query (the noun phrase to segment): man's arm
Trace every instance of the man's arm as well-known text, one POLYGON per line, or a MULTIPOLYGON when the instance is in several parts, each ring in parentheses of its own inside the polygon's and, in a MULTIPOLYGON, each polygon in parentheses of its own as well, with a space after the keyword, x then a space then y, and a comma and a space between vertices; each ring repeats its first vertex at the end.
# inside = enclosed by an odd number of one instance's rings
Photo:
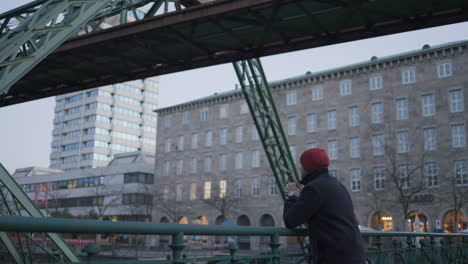
POLYGON ((287 228, 293 228, 307 222, 309 218, 316 214, 321 206, 321 200, 318 192, 316 192, 312 187, 306 186, 300 193, 299 197, 295 196, 291 196, 285 201, 283 213, 283 220, 287 228))

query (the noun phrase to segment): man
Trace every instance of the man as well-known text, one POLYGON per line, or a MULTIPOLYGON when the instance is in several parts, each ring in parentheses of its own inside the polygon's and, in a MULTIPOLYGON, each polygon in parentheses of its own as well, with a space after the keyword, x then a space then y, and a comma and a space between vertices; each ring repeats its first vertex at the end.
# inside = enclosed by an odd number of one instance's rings
POLYGON ((328 172, 329 160, 328 156, 324 150, 319 148, 314 148, 306 150, 301 156, 300 159, 302 179, 300 182, 303 186, 302 190, 298 183, 290 183, 286 185, 285 192, 289 195, 284 205, 283 219, 287 228, 293 228, 303 224, 308 224, 309 230, 309 236, 314 255, 315 263, 326 264, 360 264, 365 263, 365 259, 362 238, 356 220, 350 195, 344 186, 335 178, 330 176, 328 172))

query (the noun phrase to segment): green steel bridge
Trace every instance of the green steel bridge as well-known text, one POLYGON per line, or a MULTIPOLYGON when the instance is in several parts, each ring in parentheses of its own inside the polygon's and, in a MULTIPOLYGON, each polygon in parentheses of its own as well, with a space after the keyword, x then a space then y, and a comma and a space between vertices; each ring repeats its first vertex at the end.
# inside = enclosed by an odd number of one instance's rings
MULTIPOLYGON (((224 63, 232 62, 279 188, 284 198, 283 185, 298 178, 288 146, 259 57, 372 37, 461 22, 468 20, 468 1, 460 0, 218 0, 202 4, 197 0, 37 0, 0 15, 0 107, 94 87, 224 63)), ((136 223, 111 223, 107 222, 45 218, 3 167, 0 165, 0 240, 8 254, 7 261, 15 263, 34 263, 34 257, 38 250, 50 256, 50 262, 65 263, 83 263, 57 233, 110 233, 172 235, 172 256, 169 260, 140 261, 151 263, 172 263, 205 262, 230 263, 265 262, 278 263, 284 259, 279 250, 279 236, 297 236, 301 238, 303 261, 312 253, 308 249, 304 229, 292 230, 273 228, 235 227, 198 227, 136 223), (199 259, 183 258, 184 235, 253 235, 270 237, 270 250, 267 254, 237 256, 235 245, 228 247, 229 256, 199 259)), ((468 263, 468 246, 462 235, 375 232, 362 234, 366 238, 372 237, 368 251, 369 263, 468 263)), ((121 263, 141 263, 135 260, 121 263)), ((91 256, 94 252, 90 247, 88 252, 91 256)))

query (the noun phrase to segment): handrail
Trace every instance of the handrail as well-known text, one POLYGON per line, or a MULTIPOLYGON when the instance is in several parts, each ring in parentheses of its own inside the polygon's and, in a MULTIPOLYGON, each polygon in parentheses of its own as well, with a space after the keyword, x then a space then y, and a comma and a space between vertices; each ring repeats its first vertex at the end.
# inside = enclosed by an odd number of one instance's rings
MULTIPOLYGON (((84 220, 80 219, 48 218, 43 218, 19 216, 0 216, 0 231, 7 232, 42 232, 65 233, 90 233, 113 234, 131 234, 164 235, 174 235, 180 233, 187 235, 236 235, 243 236, 247 235, 256 236, 269 236, 276 233, 280 236, 307 236, 309 232, 305 229, 295 229, 264 227, 238 226, 215 226, 165 223, 154 223, 123 221, 84 220)), ((387 236, 396 237, 468 237, 468 234, 422 233, 412 232, 362 231, 361 234, 365 237, 387 236)))

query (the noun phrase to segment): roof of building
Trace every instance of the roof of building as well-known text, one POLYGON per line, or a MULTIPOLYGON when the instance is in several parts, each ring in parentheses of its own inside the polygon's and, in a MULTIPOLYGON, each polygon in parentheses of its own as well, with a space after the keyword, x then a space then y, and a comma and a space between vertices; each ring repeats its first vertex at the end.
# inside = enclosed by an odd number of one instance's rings
MULTIPOLYGON (((308 72, 304 74, 284 79, 273 81, 268 83, 272 86, 288 83, 320 76, 328 75, 328 74, 345 71, 366 66, 392 61, 421 54, 428 53, 444 49, 456 47, 468 44, 468 40, 461 40, 432 46, 426 44, 420 49, 404 52, 382 57, 373 56, 369 60, 347 65, 338 67, 316 72, 308 72)), ((171 106, 160 108, 153 111, 158 113, 183 108, 186 106, 222 98, 232 96, 242 96, 242 93, 240 89, 233 90, 217 93, 204 97, 171 106)))
POLYGON ((142 170, 146 168, 153 170, 155 159, 155 155, 151 153, 140 151, 134 152, 116 154, 108 166, 70 171, 66 171, 58 169, 54 169, 37 167, 31 167, 16 169, 12 176, 19 182, 23 184, 27 182, 41 182, 51 180, 57 180, 56 177, 64 180, 68 179, 79 178, 102 175, 107 175, 106 171, 110 169, 115 173, 115 167, 120 166, 125 169, 121 171, 126 173, 128 169, 133 170, 137 168, 142 170), (40 177, 24 177, 26 176, 42 176, 40 177))

